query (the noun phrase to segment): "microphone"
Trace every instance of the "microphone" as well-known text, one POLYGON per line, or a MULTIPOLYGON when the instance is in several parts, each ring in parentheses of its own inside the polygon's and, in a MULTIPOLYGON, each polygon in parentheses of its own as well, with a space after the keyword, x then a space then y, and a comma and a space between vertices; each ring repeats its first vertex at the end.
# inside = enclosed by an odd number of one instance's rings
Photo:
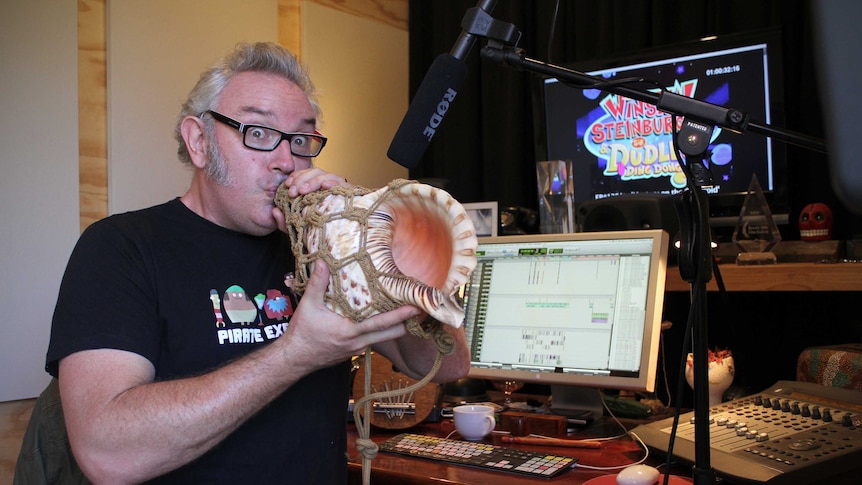
MULTIPOLYGON (((464 61, 475 43, 477 37, 463 29, 450 52, 437 57, 428 71, 410 105, 388 149, 387 156, 392 160, 409 169, 418 165, 459 91, 467 74, 467 68, 464 61)), ((476 7, 489 14, 496 4, 496 0, 480 0, 476 7)))

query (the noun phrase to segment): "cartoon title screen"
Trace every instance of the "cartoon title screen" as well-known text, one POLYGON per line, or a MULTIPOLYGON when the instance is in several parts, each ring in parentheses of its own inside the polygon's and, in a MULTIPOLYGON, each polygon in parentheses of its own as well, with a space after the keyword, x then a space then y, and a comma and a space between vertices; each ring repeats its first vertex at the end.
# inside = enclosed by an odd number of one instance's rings
MULTIPOLYGON (((545 109, 549 160, 572 159, 575 202, 580 202, 617 195, 639 193, 677 193, 687 185, 673 150, 672 115, 660 111, 653 105, 594 89, 576 89, 551 78, 544 83, 545 109)), ((659 85, 672 92, 748 113, 753 121, 769 123, 769 86, 765 44, 749 46, 588 73, 605 79, 642 78, 654 84, 640 83, 630 86, 640 89, 657 91, 659 85)), ((773 188, 770 139, 756 134, 738 134, 716 128, 704 158, 713 178, 714 186, 704 189, 709 193, 742 193, 748 190, 754 173, 765 191, 773 188)))

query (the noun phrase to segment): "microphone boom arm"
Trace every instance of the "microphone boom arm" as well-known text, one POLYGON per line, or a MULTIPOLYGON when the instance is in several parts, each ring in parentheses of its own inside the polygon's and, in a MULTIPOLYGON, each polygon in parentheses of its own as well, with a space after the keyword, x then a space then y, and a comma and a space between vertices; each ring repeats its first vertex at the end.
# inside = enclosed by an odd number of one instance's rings
POLYGON ((571 85, 585 89, 594 88, 654 105, 660 110, 670 114, 687 117, 740 134, 747 132, 757 133, 817 152, 827 153, 825 142, 821 139, 775 127, 749 119, 749 115, 741 110, 724 107, 666 91, 658 93, 621 84, 602 86, 595 85, 608 84, 603 79, 580 72, 526 57, 522 49, 510 49, 495 47, 490 43, 481 49, 481 57, 518 69, 557 78, 565 81, 571 85))

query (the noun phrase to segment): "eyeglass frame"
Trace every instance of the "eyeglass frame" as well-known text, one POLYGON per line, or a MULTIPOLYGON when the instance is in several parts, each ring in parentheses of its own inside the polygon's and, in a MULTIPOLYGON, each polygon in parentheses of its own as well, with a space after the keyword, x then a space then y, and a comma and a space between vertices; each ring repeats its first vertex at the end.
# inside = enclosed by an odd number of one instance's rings
POLYGON ((318 156, 326 144, 327 138, 316 130, 312 133, 295 132, 291 133, 284 132, 274 128, 262 125, 252 124, 246 124, 213 110, 207 110, 198 117, 202 118, 205 114, 210 114, 214 120, 218 121, 239 131, 242 135, 242 139, 243 145, 247 148, 258 151, 268 152, 276 150, 283 140, 287 140, 292 154, 299 157, 308 158, 312 158, 318 156), (272 131, 281 135, 278 141, 269 149, 250 146, 246 141, 247 131, 252 128, 259 128, 272 131), (316 153, 312 154, 304 154, 295 152, 292 143, 293 139, 298 136, 309 137, 320 141, 320 146, 316 153))

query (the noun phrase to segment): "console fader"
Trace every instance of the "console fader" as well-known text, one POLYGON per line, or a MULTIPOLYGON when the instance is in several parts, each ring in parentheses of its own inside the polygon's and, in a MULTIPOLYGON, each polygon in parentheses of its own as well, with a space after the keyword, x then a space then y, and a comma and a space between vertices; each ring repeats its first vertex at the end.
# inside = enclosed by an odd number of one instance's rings
MULTIPOLYGON (((851 483, 859 483, 862 475, 862 392, 793 381, 780 381, 763 392, 710 407, 710 464, 717 474, 730 483, 767 483, 772 484, 837 483, 845 478, 851 483)), ((666 455, 673 418, 637 427, 633 430, 650 448, 666 455)), ((693 412, 680 417, 673 453, 676 457, 692 464, 695 460, 693 412)))

